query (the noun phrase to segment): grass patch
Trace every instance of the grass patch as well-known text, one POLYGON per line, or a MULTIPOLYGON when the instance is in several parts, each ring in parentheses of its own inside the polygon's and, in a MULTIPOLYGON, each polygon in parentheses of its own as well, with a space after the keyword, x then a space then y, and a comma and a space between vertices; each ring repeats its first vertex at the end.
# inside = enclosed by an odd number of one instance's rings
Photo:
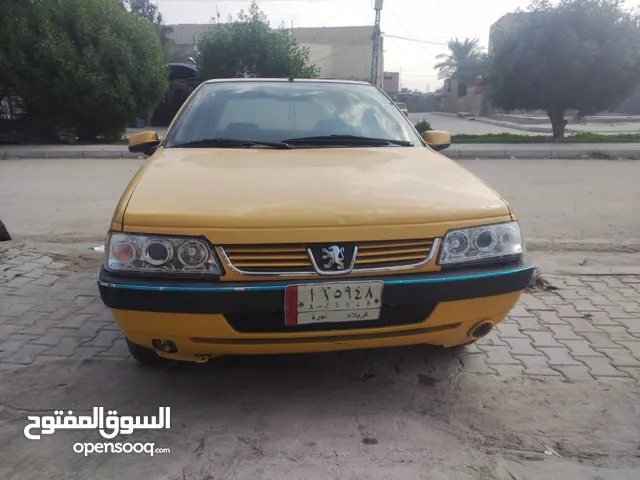
POLYGON ((579 133, 567 135, 562 141, 555 142, 551 136, 543 135, 526 135, 506 133, 499 133, 495 134, 476 135, 466 134, 462 134, 452 135, 452 143, 456 144, 483 143, 527 144, 552 143, 634 143, 640 142, 640 134, 618 134, 606 135, 594 133, 579 133))

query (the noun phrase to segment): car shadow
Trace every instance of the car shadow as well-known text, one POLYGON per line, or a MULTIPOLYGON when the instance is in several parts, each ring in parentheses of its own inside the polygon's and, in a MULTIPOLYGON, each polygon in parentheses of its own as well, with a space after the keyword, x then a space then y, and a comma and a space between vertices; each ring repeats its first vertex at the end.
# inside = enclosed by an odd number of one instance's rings
POLYGON ((141 366, 132 359, 112 360, 58 361, 32 365, 9 376, 0 391, 3 403, 26 409, 54 408, 55 404, 84 409, 103 404, 110 398, 118 403, 148 405, 151 398, 153 404, 168 406, 205 402, 219 406, 232 405, 240 398, 249 403, 259 399, 262 403, 293 395, 303 396, 312 404, 326 403, 331 397, 345 393, 375 391, 380 387, 393 385, 397 396, 405 389, 409 392, 418 386, 431 388, 454 379, 459 372, 460 363, 450 350, 434 346, 420 345, 414 346, 307 354, 236 356, 218 357, 204 364, 180 363, 170 367, 156 368, 141 366))

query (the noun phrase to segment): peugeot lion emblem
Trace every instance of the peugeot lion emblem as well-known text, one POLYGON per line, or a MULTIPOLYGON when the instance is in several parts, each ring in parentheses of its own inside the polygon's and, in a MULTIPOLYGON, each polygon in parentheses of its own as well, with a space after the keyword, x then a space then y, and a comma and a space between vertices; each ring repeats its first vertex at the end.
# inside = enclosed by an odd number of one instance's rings
POLYGON ((323 268, 327 270, 332 268, 332 267, 336 266, 337 270, 344 270, 344 247, 339 247, 334 245, 327 248, 322 249, 323 254, 322 259, 327 261, 323 264, 323 268))

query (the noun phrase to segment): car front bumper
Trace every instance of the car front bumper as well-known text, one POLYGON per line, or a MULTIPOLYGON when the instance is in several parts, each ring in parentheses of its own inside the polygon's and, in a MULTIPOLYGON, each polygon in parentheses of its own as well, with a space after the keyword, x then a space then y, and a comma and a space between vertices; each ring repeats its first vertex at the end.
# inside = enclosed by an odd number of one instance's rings
POLYGON ((425 343, 448 346, 458 345, 471 340, 469 331, 481 322, 500 323, 515 305, 532 277, 534 266, 524 261, 504 265, 461 269, 427 274, 382 276, 355 279, 319 278, 304 280, 257 282, 172 281, 117 275, 102 269, 99 278, 100 293, 105 305, 111 309, 116 321, 132 342, 152 348, 152 339, 172 340, 177 346, 179 352, 171 354, 159 352, 163 357, 202 362, 213 356, 232 354, 277 354, 379 347, 425 343), (288 327, 284 323, 285 288, 289 285, 326 282, 354 281, 380 280, 384 282, 381 319, 374 321, 288 327))

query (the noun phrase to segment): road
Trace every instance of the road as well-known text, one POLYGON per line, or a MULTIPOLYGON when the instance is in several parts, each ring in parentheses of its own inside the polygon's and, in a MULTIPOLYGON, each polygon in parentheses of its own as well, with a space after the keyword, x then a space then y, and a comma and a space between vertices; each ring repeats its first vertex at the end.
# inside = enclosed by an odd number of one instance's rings
MULTIPOLYGON (((462 164, 502 194, 516 210, 532 252, 550 252, 554 255, 537 256, 544 265, 576 265, 588 258, 588 265, 640 265, 640 218, 636 207, 640 202, 637 180, 640 176, 640 161, 572 160, 459 160, 462 164), (633 257, 622 255, 610 256, 611 251, 626 252, 633 257)), ((80 242, 86 247, 102 242, 117 200, 128 182, 144 161, 132 159, 105 159, 101 160, 75 159, 23 160, 0 160, 0 216, 16 239, 59 244, 80 242)))
POLYGON ((410 113, 409 118, 414 124, 424 119, 430 123, 432 129, 437 130, 442 130, 447 131, 452 134, 475 134, 480 135, 498 133, 510 133, 524 135, 540 135, 535 133, 518 130, 480 122, 446 115, 441 115, 433 113, 410 113))

